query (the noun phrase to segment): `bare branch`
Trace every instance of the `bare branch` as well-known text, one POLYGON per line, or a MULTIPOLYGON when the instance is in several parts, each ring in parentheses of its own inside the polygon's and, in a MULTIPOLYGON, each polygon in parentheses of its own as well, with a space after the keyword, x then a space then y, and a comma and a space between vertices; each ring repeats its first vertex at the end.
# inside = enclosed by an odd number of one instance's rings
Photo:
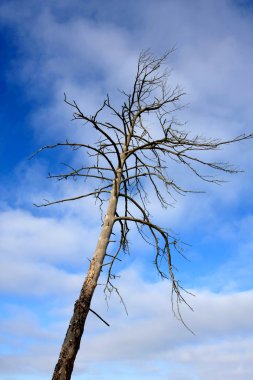
POLYGON ((97 313, 92 309, 90 308, 89 310, 95 315, 104 323, 109 327, 111 326, 97 313))
MULTIPOLYGON (((83 121, 85 130, 89 127, 97 131, 99 139, 92 144, 67 142, 43 146, 32 157, 44 150, 60 147, 67 147, 73 150, 83 149, 92 163, 68 164, 66 172, 61 172, 48 177, 60 180, 65 179, 91 179, 100 183, 91 193, 35 205, 40 208, 51 205, 94 196, 100 207, 102 224, 100 236, 85 280, 66 335, 53 380, 69 380, 79 346, 86 317, 90 310, 104 322, 108 324, 89 307, 102 270, 106 273, 104 292, 107 301, 113 291, 117 293, 127 312, 125 304, 114 281, 118 277, 114 271, 116 262, 122 262, 120 254, 129 252, 128 242, 130 227, 134 223, 139 234, 154 250, 154 264, 160 276, 171 281, 171 292, 172 308, 176 317, 191 331, 185 323, 181 314, 180 304, 185 304, 192 310, 183 292, 190 293, 184 289, 175 275, 174 255, 183 254, 179 239, 175 237, 165 228, 153 223, 149 210, 149 189, 151 188, 162 206, 166 208, 169 204, 168 198, 174 199, 174 192, 184 196, 187 192, 199 192, 185 189, 176 180, 175 164, 180 164, 196 177, 207 182, 218 183, 222 181, 209 174, 220 172, 228 174, 239 173, 238 169, 226 163, 214 161, 205 158, 205 153, 214 152, 228 145, 253 138, 253 134, 242 134, 236 137, 224 140, 205 138, 201 136, 192 136, 184 129, 185 125, 176 120, 175 114, 185 106, 181 103, 185 93, 179 86, 169 87, 170 72, 165 67, 170 51, 158 58, 148 51, 144 51, 140 55, 131 92, 120 91, 123 98, 122 106, 118 108, 113 105, 108 95, 103 103, 92 116, 85 114, 75 101, 70 102, 65 96, 65 101, 73 110, 73 120, 83 121), (108 120, 103 120, 104 111, 109 111, 108 120), (63 373, 68 373, 68 378, 61 377, 63 373), (105 186, 101 187, 101 182, 105 181, 105 186), (113 236, 119 233, 119 238, 113 236), (119 231, 114 228, 119 226, 119 231), (104 207, 107 202, 108 208, 104 207)), ((78 155, 78 163, 84 159, 78 155)))
MULTIPOLYGON (((78 200, 94 195, 95 195, 103 193, 110 193, 110 191, 106 191, 106 190, 99 189, 99 190, 86 194, 75 197, 62 199, 60 200, 54 201, 52 202, 46 201, 46 203, 40 204, 33 204, 34 206, 39 207, 45 207, 56 204, 61 203, 78 200)), ((109 185, 109 186, 102 188, 104 189, 112 185, 109 185)))
POLYGON ((116 174, 116 170, 112 162, 108 157, 108 154, 105 154, 102 150, 86 144, 76 143, 69 143, 68 141, 65 143, 59 143, 52 145, 48 145, 44 146, 35 152, 30 158, 31 159, 38 154, 44 150, 49 149, 53 149, 57 147, 63 147, 68 146, 66 147, 71 147, 75 150, 81 148, 86 148, 96 152, 97 154, 102 156, 107 162, 111 168, 114 173, 116 174))

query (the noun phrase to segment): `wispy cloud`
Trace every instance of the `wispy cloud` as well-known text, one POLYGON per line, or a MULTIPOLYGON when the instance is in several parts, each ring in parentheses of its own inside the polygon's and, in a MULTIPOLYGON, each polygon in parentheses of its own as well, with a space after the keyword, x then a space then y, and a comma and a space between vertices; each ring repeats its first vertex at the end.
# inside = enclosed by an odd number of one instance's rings
MULTIPOLYGON (((218 137, 230 137, 252 130, 252 94, 253 82, 251 63, 253 59, 252 38, 252 9, 242 2, 220 0, 211 1, 137 1, 119 2, 111 0, 104 4, 96 0, 92 4, 78 0, 55 2, 45 0, 43 4, 30 0, 22 3, 15 1, 3 1, 0 7, 2 30, 16 47, 15 56, 3 78, 10 87, 16 82, 22 89, 22 95, 29 104, 28 116, 22 128, 24 140, 33 138, 35 147, 67 138, 86 140, 96 137, 82 126, 70 122, 71 110, 63 102, 63 93, 76 100, 85 112, 92 114, 102 102, 108 91, 119 107, 122 99, 117 89, 130 90, 133 81, 139 50, 150 48, 158 54, 176 44, 176 52, 170 57, 169 64, 172 68, 171 85, 179 83, 188 92, 184 102, 190 103, 178 116, 194 134, 218 137)), ((171 175, 187 187, 208 190, 207 194, 179 198, 174 207, 162 212, 151 195, 151 211, 156 221, 173 229, 194 246, 188 250, 193 262, 186 267, 182 263, 181 275, 194 290, 196 297, 190 300, 195 308, 195 314, 184 311, 185 319, 198 335, 193 338, 172 316, 169 304, 169 287, 154 275, 150 250, 140 244, 133 231, 132 257, 128 258, 129 268, 122 267, 120 288, 129 309, 129 318, 125 317, 118 299, 113 297, 107 314, 102 291, 98 291, 93 306, 112 324, 108 330, 93 316, 89 317, 84 345, 78 357, 76 377, 116 378, 175 379, 231 380, 251 379, 253 371, 251 354, 252 338, 251 306, 252 292, 252 151, 250 142, 218 153, 214 159, 232 162, 247 172, 230 179, 231 183, 207 188, 185 172, 171 167, 171 175)), ((4 352, 1 361, 1 379, 43 378, 51 372, 73 305, 94 247, 100 223, 100 212, 95 210, 93 200, 63 205, 59 208, 37 209, 30 204, 85 192, 91 185, 87 183, 49 182, 44 179, 50 171, 56 171, 60 162, 81 163, 87 160, 80 151, 76 156, 58 151, 28 162, 25 153, 22 162, 16 162, 14 171, 3 177, 0 221, 1 225, 1 290, 3 297, 2 327, 4 352)), ((11 148, 11 135, 5 145, 11 148)))

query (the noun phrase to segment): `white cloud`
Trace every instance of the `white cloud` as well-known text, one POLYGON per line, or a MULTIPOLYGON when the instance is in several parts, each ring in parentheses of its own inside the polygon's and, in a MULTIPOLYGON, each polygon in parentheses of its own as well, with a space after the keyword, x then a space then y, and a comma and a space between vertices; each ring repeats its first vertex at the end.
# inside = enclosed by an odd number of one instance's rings
MULTIPOLYGON (((188 1, 169 2, 160 0, 155 3, 142 1, 130 1, 127 6, 112 1, 104 8, 98 1, 91 17, 84 15, 81 2, 76 1, 73 8, 65 0, 56 5, 46 0, 41 8, 36 1, 30 1, 21 10, 18 2, 10 2, 1 7, 1 20, 16 30, 21 57, 10 70, 13 80, 26 85, 26 95, 30 99, 38 99, 41 105, 30 117, 30 123, 39 145, 68 137, 87 139, 87 132, 82 128, 70 125, 70 111, 62 102, 63 92, 76 99, 89 114, 96 110, 108 91, 119 100, 116 88, 128 89, 132 82, 138 51, 148 46, 159 52, 176 44, 179 48, 171 57, 172 83, 178 82, 186 88, 191 104, 178 118, 190 120, 186 127, 194 131, 212 136, 230 137, 250 129, 252 117, 252 16, 241 13, 232 1, 197 1, 189 5, 188 1)), ((247 175, 239 175, 221 189, 213 187, 206 196, 180 198, 175 209, 170 209, 165 213, 159 210, 155 201, 151 206, 152 212, 159 223, 171 226, 178 232, 204 231, 203 239, 214 238, 234 241, 236 246, 226 263, 218 263, 214 272, 202 281, 210 291, 196 290, 196 299, 189 300, 195 307, 195 314, 184 313, 186 320, 198 335, 194 338, 171 316, 167 283, 147 283, 131 268, 124 273, 120 287, 126 301, 130 316, 125 318, 121 305, 113 298, 108 314, 99 292, 93 305, 112 325, 108 330, 94 316, 90 316, 76 369, 82 375, 104 379, 110 371, 108 378, 121 377, 156 379, 251 380, 253 371, 251 354, 252 340, 252 291, 239 292, 240 286, 250 289, 252 237, 251 233, 252 147, 247 143, 215 156, 233 162, 247 171, 247 175), (230 294, 216 294, 211 292, 215 284, 230 294), (247 211, 237 210, 248 203, 247 211), (249 213, 244 220, 241 214, 249 213)), ((1 359, 2 372, 10 375, 12 380, 21 379, 21 374, 49 374, 53 366, 72 306, 72 302, 80 287, 98 232, 96 227, 99 215, 88 202, 67 204, 56 209, 28 212, 31 203, 46 198, 53 200, 63 195, 84 192, 83 184, 42 184, 41 173, 47 172, 48 160, 43 158, 41 164, 21 165, 17 169, 15 184, 7 188, 9 195, 5 197, 11 207, 0 213, 1 231, 1 288, 4 293, 20 297, 8 301, 15 304, 24 299, 41 299, 42 317, 38 317, 40 310, 31 304, 35 311, 28 313, 25 306, 8 312, 12 317, 2 325, 6 335, 13 337, 4 341, 8 352, 1 359), (13 375, 13 362, 18 373, 13 375)), ((191 187, 195 185, 195 181, 177 171, 178 178, 191 187)), ((151 262, 149 253, 142 249, 139 256, 151 262)))
POLYGON ((9 210, 0 213, 1 235, 1 265, 2 269, 1 284, 1 290, 6 293, 33 295, 48 295, 52 292, 55 294, 70 293, 79 290, 82 279, 88 265, 88 259, 91 255, 96 243, 97 235, 97 230, 87 226, 84 228, 79 220, 67 219, 58 219, 51 217, 36 217, 27 212, 20 210, 9 210))
MULTIPOLYGON (((252 369, 252 363, 250 351, 253 338, 251 333, 252 327, 252 291, 227 294, 219 294, 195 290, 196 298, 189 300, 195 308, 195 313, 184 312, 185 321, 196 331, 196 336, 192 336, 172 315, 169 303, 168 284, 165 282, 147 283, 139 276, 135 269, 131 268, 122 273, 121 290, 129 309, 129 317, 125 316, 123 310, 113 301, 107 314, 102 295, 99 291, 92 308, 98 311, 111 325, 110 329, 106 327, 93 315, 89 316, 80 352, 78 356, 76 367, 76 375, 84 373, 90 374, 97 365, 98 376, 102 375, 103 368, 111 367, 112 375, 117 365, 113 368, 112 363, 122 363, 126 368, 136 371, 140 377, 145 376, 145 369, 147 360, 151 364, 146 370, 146 375, 151 376, 167 373, 183 376, 187 375, 205 380, 220 379, 219 374, 226 378, 233 374, 232 378, 239 380, 240 376, 249 380, 252 369)), ((4 356, 2 368, 6 371, 13 372, 13 360, 22 373, 29 372, 26 367, 27 363, 33 363, 29 370, 49 373, 54 364, 67 321, 67 316, 65 323, 55 321, 44 329, 33 315, 29 315, 25 310, 19 309, 8 322, 2 324, 6 336, 18 336, 20 340, 24 339, 29 342, 16 358, 15 351, 4 356), (22 321, 16 324, 16 318, 22 321), (30 330, 25 326, 32 325, 30 330)), ((11 347, 13 342, 7 342, 11 347)))

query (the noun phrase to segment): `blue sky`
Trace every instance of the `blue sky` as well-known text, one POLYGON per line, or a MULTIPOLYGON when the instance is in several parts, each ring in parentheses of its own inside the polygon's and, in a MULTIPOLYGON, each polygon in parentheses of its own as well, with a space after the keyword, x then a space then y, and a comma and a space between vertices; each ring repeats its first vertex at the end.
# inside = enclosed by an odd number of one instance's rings
MULTIPOLYGON (((1 57, 0 63, 1 103, 0 119, 1 125, 0 154, 1 166, 0 199, 1 291, 0 380, 42 380, 50 378, 72 309, 80 288, 99 233, 100 215, 91 200, 43 209, 34 208, 33 203, 46 199, 54 200, 69 194, 80 194, 84 184, 50 182, 45 176, 65 160, 79 160, 60 151, 44 154, 29 162, 28 157, 43 144, 53 143, 68 137, 74 139, 90 138, 82 128, 70 121, 72 112, 63 102, 64 91, 90 114, 99 107, 108 91, 116 104, 121 104, 117 89, 130 89, 140 51, 149 47, 157 55, 176 45, 176 50, 169 60, 172 84, 180 84, 186 92, 185 102, 189 105, 176 116, 194 132, 210 137, 231 137, 252 130, 253 110, 252 106, 253 92, 253 7, 251 1, 215 0, 143 1, 46 1, 2 1, 0 7, 1 57)), ((128 317, 116 296, 112 296, 108 311, 101 289, 97 290, 92 306, 112 325, 109 329, 91 314, 89 318, 72 379, 121 379, 226 380, 251 380, 253 373, 253 337, 252 333, 253 261, 252 142, 244 142, 219 152, 211 158, 229 161, 245 172, 225 179, 229 181, 221 186, 203 184, 186 172, 172 170, 182 182, 207 192, 203 195, 191 195, 177 198, 177 202, 166 211, 160 209, 154 199, 150 206, 155 221, 172 229, 188 244, 187 253, 191 263, 177 258, 178 278, 196 295, 187 299, 196 311, 182 310, 185 319, 197 336, 192 336, 173 316, 170 304, 169 283, 160 280, 152 264, 152 251, 142 244, 133 230, 131 253, 119 269, 121 275, 119 286, 129 311, 128 317)))

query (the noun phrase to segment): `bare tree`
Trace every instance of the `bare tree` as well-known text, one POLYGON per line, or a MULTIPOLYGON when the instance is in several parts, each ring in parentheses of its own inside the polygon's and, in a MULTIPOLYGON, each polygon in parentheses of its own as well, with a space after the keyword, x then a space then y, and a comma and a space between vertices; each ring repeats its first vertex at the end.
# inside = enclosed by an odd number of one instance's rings
POLYGON ((114 290, 120 295, 114 281, 115 277, 113 270, 115 262, 120 259, 118 254, 128 251, 128 236, 130 224, 134 223, 142 238, 154 247, 154 263, 161 277, 171 280, 172 296, 172 305, 174 302, 174 313, 182 320, 179 308, 180 303, 186 303, 183 293, 184 290, 175 275, 173 263, 173 252, 181 252, 178 239, 172 236, 167 229, 153 223, 148 208, 148 195, 146 190, 147 182, 152 187, 162 207, 168 207, 168 197, 173 197, 173 192, 181 194, 193 191, 183 187, 167 174, 166 170, 172 160, 178 164, 182 164, 202 180, 214 183, 220 182, 217 178, 204 175, 200 171, 202 167, 228 173, 237 173, 236 169, 225 163, 207 161, 203 157, 203 152, 219 150, 222 146, 252 138, 252 134, 238 136, 229 140, 208 139, 198 136, 192 137, 190 133, 183 130, 183 125, 176 121, 174 113, 182 107, 181 98, 185 93, 178 87, 171 89, 167 82, 168 72, 162 68, 170 52, 158 58, 146 51, 140 55, 135 80, 130 94, 123 92, 124 102, 120 109, 113 106, 108 95, 100 108, 92 117, 84 113, 75 101, 71 102, 65 98, 65 102, 74 109, 73 118, 85 122, 85 128, 94 128, 100 136, 97 142, 91 145, 84 143, 67 141, 42 147, 39 151, 61 147, 74 150, 83 148, 94 160, 93 164, 77 168, 66 165, 67 171, 56 175, 49 175, 50 178, 60 179, 83 179, 92 178, 98 180, 98 184, 94 191, 75 197, 63 199, 38 205, 38 207, 76 200, 94 196, 102 206, 107 205, 98 242, 78 299, 75 303, 74 310, 53 375, 52 380, 65 380, 70 379, 83 332, 86 318, 91 308, 91 302, 102 268, 108 272, 104 289, 106 296, 114 290), (117 224, 120 230, 118 244, 112 254, 107 250, 112 238, 117 231, 117 224), (110 112, 111 120, 105 122, 101 116, 105 110, 110 112), (148 127, 152 122, 152 128, 148 127))

